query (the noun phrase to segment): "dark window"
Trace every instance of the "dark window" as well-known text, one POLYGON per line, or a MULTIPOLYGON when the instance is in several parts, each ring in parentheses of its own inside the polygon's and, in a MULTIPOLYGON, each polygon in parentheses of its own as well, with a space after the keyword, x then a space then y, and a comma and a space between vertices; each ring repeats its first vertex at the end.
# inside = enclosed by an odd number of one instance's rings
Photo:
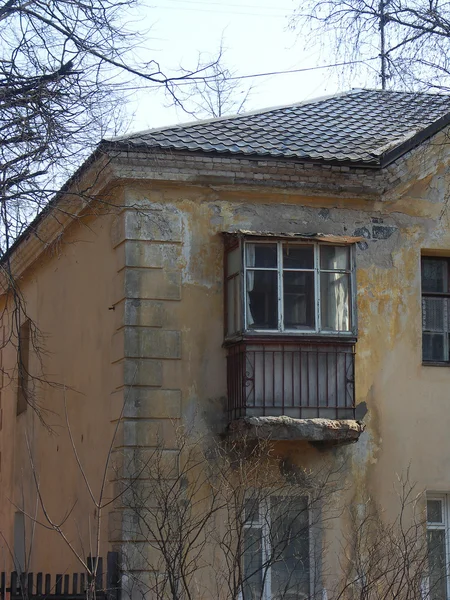
POLYGON ((449 274, 450 258, 422 257, 422 353, 424 362, 439 363, 450 363, 449 344, 449 334, 450 330, 449 323, 450 279, 449 274))

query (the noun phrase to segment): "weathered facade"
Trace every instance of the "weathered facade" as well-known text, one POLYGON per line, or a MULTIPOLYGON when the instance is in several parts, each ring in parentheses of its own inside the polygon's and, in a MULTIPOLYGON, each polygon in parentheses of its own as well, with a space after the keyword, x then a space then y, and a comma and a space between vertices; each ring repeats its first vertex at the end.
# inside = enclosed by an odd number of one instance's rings
MULTIPOLYGON (((130 533, 130 514, 125 499, 130 479, 142 480, 135 452, 164 464, 165 474, 179 470, 179 423, 205 440, 270 439, 272 455, 290 464, 311 469, 336 466, 342 483, 334 501, 340 506, 364 507, 369 496, 393 519, 399 507, 394 486, 400 474, 446 511, 449 496, 450 412, 447 407, 450 369, 446 279, 450 264, 449 189, 450 146, 447 137, 448 97, 425 97, 437 108, 426 123, 414 123, 402 104, 397 115, 386 111, 386 140, 377 153, 358 156, 357 132, 367 124, 342 112, 339 123, 347 123, 348 156, 344 161, 345 143, 336 151, 287 151, 229 148, 212 126, 228 120, 211 122, 215 145, 198 132, 198 148, 179 140, 128 139, 105 143, 64 194, 15 246, 9 259, 27 308, 20 325, 28 319, 40 330, 41 353, 30 338, 27 385, 42 413, 43 424, 31 406, 18 408, 18 355, 12 296, 4 286, 0 453, 0 525, 6 565, 15 562, 26 568, 62 572, 77 568, 69 544, 82 555, 116 549, 125 557, 124 570, 147 577, 154 543, 130 533), (71 199, 101 165, 92 206, 78 205, 71 199), (57 532, 32 525, 32 517, 46 521, 36 493, 38 485, 48 516, 64 531, 65 541, 57 532), (107 474, 101 509, 92 502, 85 478, 95 499, 101 495, 104 470, 107 474), (62 221, 58 201, 78 217, 62 221), (411 132, 396 130, 403 114, 411 132), (234 249, 235 266, 223 266, 234 249)), ((320 557, 310 555, 309 572, 318 561, 314 586, 287 597, 318 597, 336 577, 341 534, 350 528, 344 509, 320 538, 320 557)), ((389 92, 360 92, 360 106, 376 103, 379 116, 389 92)), ((330 99, 314 104, 321 119, 336 119, 330 99)), ((412 111, 424 111, 423 96, 401 95, 412 111)), ((252 138, 250 123, 237 116, 243 137, 252 138)), ((197 588, 199 598, 211 597, 211 585, 197 588)), ((450 536, 443 513, 435 528, 450 536)), ((335 140, 337 133, 330 125, 320 139, 335 140)), ((339 98, 342 107, 354 100, 351 94, 339 98)), ((198 126, 179 128, 181 137, 198 126)), ((295 121, 295 132, 302 131, 302 119, 295 121)), ((441 586, 433 598, 446 598, 441 586)), ((289 128, 282 135, 289 149, 289 128)), ((265 598, 277 597, 265 588, 265 598)), ((425 496, 417 506, 425 510, 425 496)))

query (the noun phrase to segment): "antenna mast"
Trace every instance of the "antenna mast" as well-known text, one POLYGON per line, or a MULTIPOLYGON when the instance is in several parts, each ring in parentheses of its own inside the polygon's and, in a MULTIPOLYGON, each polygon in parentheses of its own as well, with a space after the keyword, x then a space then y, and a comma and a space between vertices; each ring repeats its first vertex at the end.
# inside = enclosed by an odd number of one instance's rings
POLYGON ((385 35, 385 28, 387 21, 385 10, 389 0, 380 0, 379 9, 379 19, 380 41, 380 55, 381 65, 381 79, 382 89, 385 90, 388 77, 387 70, 387 56, 385 46, 386 42, 385 35))

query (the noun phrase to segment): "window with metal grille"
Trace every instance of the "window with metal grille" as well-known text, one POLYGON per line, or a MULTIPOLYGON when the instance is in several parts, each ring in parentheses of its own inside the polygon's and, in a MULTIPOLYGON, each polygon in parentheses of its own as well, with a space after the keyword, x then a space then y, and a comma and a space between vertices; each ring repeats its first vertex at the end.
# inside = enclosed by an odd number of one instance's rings
POLYGON ((449 336, 450 332, 449 313, 450 291, 450 259, 437 257, 422 257, 422 351, 424 363, 450 364, 450 357, 449 336))

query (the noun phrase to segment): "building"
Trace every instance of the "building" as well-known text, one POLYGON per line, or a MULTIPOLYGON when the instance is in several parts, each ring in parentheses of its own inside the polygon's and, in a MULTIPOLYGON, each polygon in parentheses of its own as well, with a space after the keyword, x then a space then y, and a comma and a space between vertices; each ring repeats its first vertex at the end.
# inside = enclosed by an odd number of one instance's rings
MULTIPOLYGON (((137 572, 145 580, 155 571, 164 578, 164 569, 150 568, 159 544, 141 531, 130 534, 130 519, 139 529, 155 497, 154 488, 132 515, 124 499, 145 489, 144 467, 160 467, 162 489, 180 468, 180 423, 204 439, 269 443, 273 457, 287 470, 328 466, 342 483, 334 506, 341 510, 330 527, 317 536, 304 490, 288 510, 303 514, 298 530, 286 524, 289 537, 299 540, 268 561, 274 546, 261 540, 277 513, 268 493, 249 509, 253 516, 244 518, 243 573, 251 572, 244 585, 245 598, 333 598, 332 586, 340 567, 343 533, 353 530, 345 507, 352 507, 362 523, 369 498, 385 511, 377 517, 394 523, 398 512, 398 481, 421 495, 406 508, 423 517, 428 498, 430 576, 420 574, 422 590, 430 590, 432 600, 447 599, 450 527, 450 416, 448 392, 450 381, 450 233, 448 211, 450 175, 449 96, 358 90, 283 108, 161 129, 104 142, 12 249, 4 266, 0 465, 0 524, 6 568, 33 570, 64 572, 78 568, 74 555, 104 555, 113 548, 124 557, 124 587, 137 572), (8 283, 10 270, 23 299, 19 307, 8 283)), ((198 565, 190 575, 196 598, 231 596, 204 561, 215 552, 213 531, 203 527, 211 535, 202 548, 202 576, 198 565)), ((218 516, 222 533, 227 523, 218 516)))

